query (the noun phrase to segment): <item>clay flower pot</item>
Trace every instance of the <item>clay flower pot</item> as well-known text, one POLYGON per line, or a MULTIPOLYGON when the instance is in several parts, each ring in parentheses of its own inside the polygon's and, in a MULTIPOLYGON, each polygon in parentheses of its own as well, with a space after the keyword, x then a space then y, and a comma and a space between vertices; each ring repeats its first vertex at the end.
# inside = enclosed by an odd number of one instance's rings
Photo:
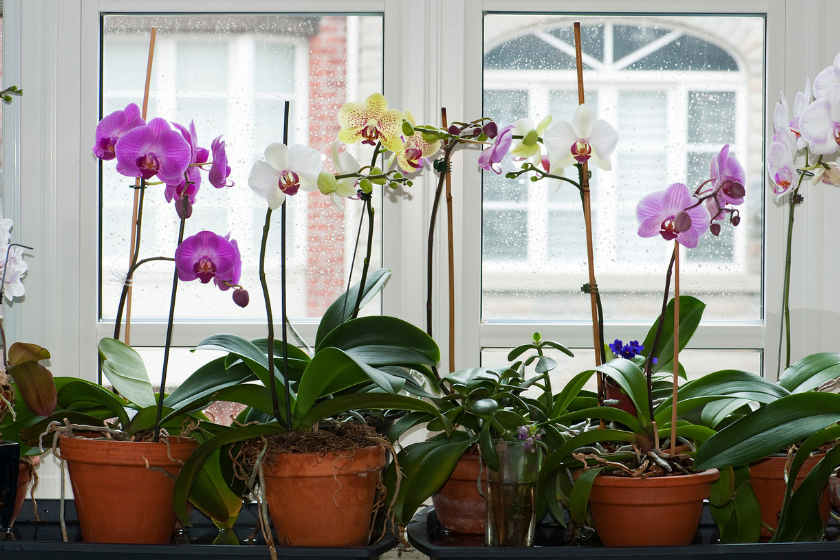
POLYGON ((176 518, 172 504, 174 479, 146 467, 162 469, 177 477, 182 465, 198 447, 198 442, 185 438, 170 438, 168 458, 167 445, 162 442, 128 442, 99 439, 69 438, 62 436, 60 440, 60 455, 67 463, 82 535, 84 542, 155 544, 169 544, 176 518))
POLYGON ((386 464, 385 448, 381 446, 372 446, 349 452, 328 453, 322 456, 311 453, 282 453, 275 464, 266 465, 264 481, 267 503, 280 546, 354 546, 367 544, 379 475, 386 464))
MULTIPOLYGON (((769 457, 750 465, 750 471, 751 483, 760 505, 762 522, 775 529, 778 525, 778 520, 783 504, 786 485, 784 478, 784 468, 787 461, 787 457, 769 457)), ((801 483, 804 478, 817 464, 822 459, 823 455, 814 455, 805 460, 797 475, 795 489, 801 483)), ((831 505, 828 485, 820 502, 820 511, 824 524, 828 521, 831 505)), ((773 534, 762 526, 761 534, 762 540, 768 540, 773 534)))
MULTIPOLYGON (((433 504, 439 521, 443 529, 451 533, 466 534, 484 534, 486 525, 486 501, 479 493, 477 487, 479 468, 480 455, 476 453, 467 453, 462 456, 446 483, 432 498, 433 504)), ((482 475, 482 488, 486 496, 488 471, 485 466, 482 475)))
POLYGON ((618 409, 619 409, 628 413, 637 418, 637 411, 635 406, 631 399, 622 390, 619 386, 612 381, 609 377, 605 377, 605 381, 604 385, 605 389, 605 396, 606 400, 615 400, 619 403, 614 405, 608 405, 618 409))
POLYGON ((696 474, 642 479, 608 476, 599 476, 595 478, 590 498, 591 509, 595 527, 603 544, 607 546, 682 546, 691 544, 699 524, 703 507, 703 500, 709 497, 712 483, 720 477, 716 468, 696 474))
POLYGON ((37 468, 41 461, 41 456, 35 456, 31 458, 32 465, 22 460, 19 462, 18 481, 14 512, 10 524, 13 525, 21 510, 24 502, 28 494, 29 485, 32 479, 32 474, 35 468, 37 468))

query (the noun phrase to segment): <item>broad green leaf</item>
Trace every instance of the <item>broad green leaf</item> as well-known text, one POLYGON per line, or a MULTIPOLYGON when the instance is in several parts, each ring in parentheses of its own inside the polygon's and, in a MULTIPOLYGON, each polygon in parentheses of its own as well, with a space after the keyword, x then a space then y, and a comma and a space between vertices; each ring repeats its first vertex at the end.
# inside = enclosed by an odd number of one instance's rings
MULTIPOLYGON (((677 437, 681 437, 692 440, 697 444, 701 444, 717 433, 713 430, 705 426, 694 425, 678 421, 676 433, 677 437)), ((658 434, 661 441, 670 437, 670 422, 659 429, 658 434)), ((706 468, 701 469, 695 463, 695 470, 705 470, 706 468)))
POLYGON ((728 504, 733 500, 735 491, 735 474, 732 467, 719 469, 719 479, 712 484, 710 496, 708 498, 710 506, 720 508, 728 504))
POLYGON ((564 473, 558 473, 554 479, 549 479, 543 489, 545 502, 548 507, 549 511, 556 522, 565 527, 567 526, 562 508, 557 497, 557 478, 564 475, 564 473))
MULTIPOLYGON (((86 414, 70 411, 60 411, 29 426, 21 430, 21 437, 27 444, 40 447, 39 442, 39 438, 44 433, 51 422, 59 422, 63 425, 65 419, 71 424, 98 426, 105 426, 104 419, 97 418, 86 414)), ((49 437, 45 436, 44 441, 44 447, 49 449, 52 445, 52 433, 49 437)))
MULTIPOLYGON (((348 320, 352 315, 359 292, 359 282, 351 287, 349 291, 342 294, 336 299, 324 313, 317 330, 315 347, 319 348, 323 339, 338 326, 348 320)), ((366 280, 362 302, 362 307, 375 296, 390 276, 390 270, 382 268, 369 274, 366 280)))
POLYGON ((500 467, 500 461, 499 456, 493 441, 493 435, 491 431, 491 423, 487 421, 484 425, 479 435, 479 445, 482 458, 489 469, 493 471, 498 471, 500 467))
POLYGON ((779 386, 783 387, 793 393, 802 393, 818 387, 824 383, 840 376, 840 353, 817 353, 805 357, 793 364, 783 372, 778 382, 779 386))
POLYGON ((447 375, 442 379, 454 387, 461 386, 472 390, 479 387, 485 387, 490 388, 494 385, 491 380, 494 376, 497 381, 500 375, 497 368, 491 368, 484 367, 480 368, 474 368, 456 371, 447 375))
POLYGON ((399 438, 408 430, 424 422, 427 422, 433 418, 433 416, 425 412, 410 412, 410 413, 397 420, 392 427, 385 433, 385 437, 392 443, 396 443, 399 438))
POLYGON ((595 368, 613 379, 630 398, 637 410, 638 417, 644 426, 650 425, 651 421, 648 401, 646 377, 640 368, 630 360, 621 359, 611 361, 595 368))
POLYGON ((16 342, 9 347, 7 361, 12 366, 16 366, 26 362, 37 362, 50 358, 50 354, 48 350, 36 344, 16 342))
POLYGON ((501 409, 493 413, 493 418, 508 431, 514 431, 520 426, 526 425, 524 418, 515 412, 505 409, 501 409))
POLYGON ((58 403, 64 408, 69 408, 70 406, 85 402, 105 407, 112 412, 113 416, 118 418, 121 427, 127 427, 129 423, 129 419, 124 407, 125 401, 110 391, 96 384, 78 378, 76 382, 65 384, 58 393, 58 403))
POLYGON ((763 403, 768 403, 791 394, 787 389, 754 374, 739 370, 720 370, 684 384, 679 389, 679 400, 707 396, 721 396, 753 400, 763 403))
POLYGON ((249 382, 257 378, 244 363, 240 362, 229 369, 225 369, 225 357, 219 357, 204 365, 191 374, 183 383, 164 399, 164 405, 175 409, 182 408, 223 388, 249 382))
POLYGON ((625 425, 632 431, 641 434, 645 434, 645 428, 637 418, 624 411, 613 407, 604 406, 600 407, 590 408, 564 414, 553 419, 551 421, 565 425, 589 418, 594 420, 601 419, 618 422, 625 425))
POLYGON ((578 374, 567 383, 562 390, 554 400, 554 406, 550 417, 555 418, 565 412, 570 405, 578 396, 584 386, 595 372, 595 370, 588 370, 578 374))
MULTIPOLYGON (((739 486, 735 494, 734 504, 735 506, 735 514, 737 518, 737 531, 734 543, 758 543, 761 533, 761 513, 760 504, 753 488, 748 479, 747 482, 739 486)), ((740 467, 744 471, 748 471, 748 467, 740 467)))
POLYGON ((373 357, 378 351, 387 364, 394 364, 386 355, 387 347, 402 348, 415 351, 417 363, 430 365, 434 365, 440 361, 440 351, 434 340, 430 337, 425 332, 404 320, 387 316, 371 316, 349 320, 323 338, 316 348, 316 352, 327 347, 332 347, 348 350, 359 347, 360 352, 367 347, 373 357), (426 357, 420 360, 420 355, 426 357))
MULTIPOLYGON (((705 306, 703 302, 690 296, 680 296, 680 322, 679 331, 680 335, 679 348, 683 349, 691 338, 700 322, 705 306)), ((674 299, 672 298, 666 308, 661 335, 654 355, 659 361, 651 368, 654 372, 658 371, 673 360, 674 338, 674 299)), ((658 318, 652 326, 643 342, 646 354, 651 352, 653 343, 657 329, 658 318)))
POLYGON ((551 358, 547 356, 541 356, 538 361, 535 367, 535 373, 542 374, 557 368, 557 362, 551 358))
POLYGON ((596 477, 600 474, 604 467, 586 469, 579 474, 572 488, 570 499, 569 511, 572 519, 578 526, 582 526, 586 525, 586 514, 588 509, 591 490, 596 477))
POLYGON ((422 400, 401 395, 381 394, 348 395, 325 400, 312 407, 306 415, 299 421, 295 423, 295 427, 309 427, 322 420, 350 410, 398 410, 419 411, 431 414, 442 421, 447 434, 452 431, 452 423, 442 415, 434 405, 422 400))
POLYGON ((204 465, 213 452, 225 445, 254 438, 286 432, 284 428, 276 424, 261 424, 232 428, 213 436, 199 446, 186 462, 182 468, 175 483, 173 494, 173 506, 178 517, 185 526, 190 526, 187 504, 190 493, 195 484, 204 465))
POLYGON ((478 415, 488 415, 492 414, 498 410, 499 406, 498 402, 494 399, 490 398, 484 398, 486 399, 481 399, 471 404, 472 412, 478 415))
MULTIPOLYGON (((472 417, 476 423, 477 419, 473 414, 469 413, 464 414, 464 406, 459 406, 442 412, 444 417, 454 422, 454 419, 460 416, 467 416, 472 417)), ((429 421, 426 427, 427 431, 432 432, 441 431, 444 429, 444 425, 442 421, 438 419, 434 419, 429 421)))
POLYGON ((698 450, 695 465, 700 470, 745 464, 755 461, 783 449, 840 420, 840 395, 827 393, 800 393, 787 396, 770 403, 728 426, 707 440, 698 450))
POLYGON ((52 374, 47 368, 37 361, 23 361, 8 367, 7 372, 15 381, 18 395, 32 411, 42 416, 49 416, 55 409, 57 402, 57 393, 52 374))
POLYGON ((118 392, 130 401, 142 408, 156 405, 157 401, 143 361, 139 354, 134 350, 120 341, 110 338, 103 338, 99 344, 99 351, 102 358, 103 372, 118 392))
MULTIPOLYGON (((178 415, 193 409, 202 410, 215 401, 239 403, 273 416, 272 402, 269 388, 256 384, 243 384, 223 387, 211 393, 200 398, 196 397, 183 401, 178 409, 169 409, 172 411, 163 418, 165 422, 178 415)), ((285 421, 285 410, 280 410, 281 419, 285 421)))
MULTIPOLYGON (((133 435, 150 430, 155 426, 157 418, 157 406, 153 406, 144 408, 137 412, 131 419, 128 425, 122 428, 129 434, 133 435)), ((186 418, 184 414, 173 413, 173 409, 163 406, 162 415, 161 427, 167 429, 170 433, 177 434, 186 418), (162 420, 167 417, 166 421, 162 420), (175 432, 171 432, 174 428, 175 432)))
POLYGON ((228 487, 222 475, 220 464, 220 449, 216 449, 208 458, 193 487, 189 497, 191 503, 221 528, 232 527, 237 519, 243 503, 242 498, 231 491, 228 487))
POLYGON ((727 417, 746 406, 750 401, 746 399, 723 399, 707 404, 703 409, 701 415, 701 422, 706 425, 712 428, 717 428, 727 417))

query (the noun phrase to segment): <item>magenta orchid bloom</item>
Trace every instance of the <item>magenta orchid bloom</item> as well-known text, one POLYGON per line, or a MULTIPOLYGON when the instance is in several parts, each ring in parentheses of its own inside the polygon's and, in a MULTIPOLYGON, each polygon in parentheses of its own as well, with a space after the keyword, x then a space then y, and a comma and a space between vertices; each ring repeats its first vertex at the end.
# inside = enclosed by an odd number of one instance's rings
POLYGON ((513 130, 516 126, 512 124, 499 129, 494 142, 491 146, 483 150, 480 155, 477 163, 482 170, 493 171, 497 174, 501 174, 502 170, 500 164, 501 161, 509 151, 512 143, 513 130))
POLYGON ((96 140, 93 150, 95 156, 103 160, 111 160, 116 157, 115 146, 122 136, 131 130, 147 125, 140 114, 140 110, 137 105, 132 103, 123 110, 118 110, 103 118, 97 126, 95 136, 96 140))
POLYGON ((241 257, 237 241, 230 239, 230 232, 223 238, 231 243, 234 249, 235 253, 234 263, 232 272, 229 278, 220 278, 218 275, 213 279, 216 286, 222 291, 226 291, 230 288, 238 285, 241 278, 242 264, 241 257))
POLYGON ((216 284, 227 281, 233 278, 238 254, 238 250, 227 238, 208 231, 203 231, 184 240, 176 249, 175 258, 179 279, 183 281, 190 281, 198 279, 203 283, 208 283, 212 280, 216 280, 216 284))
POLYGON ((178 123, 172 123, 179 131, 188 144, 190 149, 190 165, 186 172, 186 180, 182 173, 180 181, 172 182, 167 182, 166 187, 164 192, 167 202, 171 202, 173 198, 180 199, 186 194, 191 204, 195 203, 196 196, 201 184, 201 177, 199 167, 191 165, 207 163, 210 153, 206 148, 199 147, 194 121, 192 120, 188 129, 178 123))
POLYGON ((179 182, 190 164, 190 145, 181 134, 171 129, 168 122, 161 118, 155 118, 145 126, 135 128, 124 134, 115 147, 117 163, 116 170, 123 175, 130 177, 141 177, 146 180, 156 176, 166 184, 179 182))
POLYGON ((665 190, 652 193, 641 199, 636 208, 636 214, 639 224, 638 235, 645 238, 660 235, 667 241, 676 239, 680 244, 688 248, 693 248, 697 246, 699 238, 709 230, 710 215, 707 209, 701 205, 697 205, 686 185, 681 183, 674 183, 665 190))
POLYGON ((713 221, 719 221, 725 218, 726 212, 722 211, 728 204, 735 206, 743 204, 745 192, 744 185, 746 178, 744 170, 734 155, 729 155, 729 145, 727 144, 722 149, 718 155, 712 158, 710 165, 710 173, 713 189, 717 190, 717 195, 704 201, 713 221))
POLYGON ((212 141, 211 146, 211 151, 213 159, 208 178, 211 184, 216 188, 229 187, 234 186, 234 182, 227 183, 231 172, 231 168, 227 163, 226 151, 225 146, 225 142, 221 140, 221 135, 212 141))

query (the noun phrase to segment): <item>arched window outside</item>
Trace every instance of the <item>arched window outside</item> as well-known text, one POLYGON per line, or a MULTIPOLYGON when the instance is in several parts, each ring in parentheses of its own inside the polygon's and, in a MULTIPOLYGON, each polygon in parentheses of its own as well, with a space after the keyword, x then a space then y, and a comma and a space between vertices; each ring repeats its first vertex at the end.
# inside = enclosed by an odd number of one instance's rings
MULTIPOLYGON (((726 227, 720 237, 705 236, 698 248, 684 252, 682 290, 707 302, 706 320, 756 321, 762 319, 762 244, 763 186, 762 163, 764 74, 763 17, 692 17, 666 18, 618 17, 574 18, 581 21, 586 102, 618 130, 619 140, 610 171, 592 169, 592 202, 597 276, 609 321, 649 321, 657 315, 670 248, 657 239, 640 239, 636 234, 635 205, 642 196, 678 181, 695 188, 708 177, 710 158, 728 143, 747 171, 747 201, 741 209, 742 223, 736 228, 726 227)), ((483 221, 482 320, 582 320, 588 316, 589 301, 579 290, 587 278, 584 224, 579 193, 567 184, 555 192, 544 182, 533 183, 525 176, 513 181, 486 171, 483 180, 483 221)), ((485 18, 484 113, 505 124, 526 113, 538 120, 551 113, 556 121, 570 121, 578 104, 572 17, 488 14, 485 18)), ((505 171, 518 168, 513 161, 505 171)))

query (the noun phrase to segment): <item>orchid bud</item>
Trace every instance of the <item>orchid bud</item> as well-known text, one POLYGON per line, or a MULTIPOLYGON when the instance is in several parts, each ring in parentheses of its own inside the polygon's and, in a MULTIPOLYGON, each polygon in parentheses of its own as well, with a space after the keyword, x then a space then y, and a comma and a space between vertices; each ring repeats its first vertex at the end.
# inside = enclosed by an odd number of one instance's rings
POLYGON ((188 198, 183 198, 183 197, 176 200, 175 205, 176 211, 178 215, 181 219, 189 219, 192 214, 192 205, 188 198))
POLYGON ((730 220, 733 226, 738 226, 740 222, 740 216, 736 215, 734 215, 730 220))
POLYGON ((368 179, 361 179, 363 180, 359 181, 359 186, 362 191, 366 193, 371 193, 372 191, 372 182, 368 179))
POLYGON ((240 307, 245 308, 249 303, 249 294, 247 290, 240 288, 233 291, 232 300, 240 307))
POLYGON ((448 127, 448 133, 455 136, 459 136, 461 132, 461 128, 453 124, 448 127))
POLYGON ((422 132, 421 133, 423 140, 430 144, 436 142, 440 139, 438 135, 439 134, 434 133, 422 132))
POLYGON ((721 229, 721 225, 718 223, 714 223, 710 225, 710 231, 714 236, 718 236, 720 233, 721 229))
MULTIPOLYGON (((380 178, 376 179, 370 179, 369 181, 375 184, 381 185, 385 185, 387 181, 385 178, 380 178)), ((377 167, 373 167, 370 171, 370 175, 380 175, 383 173, 381 169, 377 167)), ((369 192, 371 191, 366 191, 369 192)))
POLYGON ((746 193, 744 187, 739 183, 735 182, 731 182, 726 189, 728 193, 731 197, 738 198, 744 197, 746 193))
POLYGON ((338 183, 334 175, 323 170, 318 176, 317 181, 317 185, 320 192, 325 195, 328 195, 335 192, 338 187, 338 183))
POLYGON ((472 130, 472 135, 475 137, 477 137, 482 134, 482 129, 479 127, 477 127, 472 130))
POLYGON ((498 127, 496 123, 491 120, 484 125, 482 129, 484 133, 488 138, 493 139, 497 136, 498 132, 498 127))
POLYGON ((402 124, 402 130, 403 134, 409 137, 413 136, 414 134, 414 128, 410 121, 404 120, 402 124))
POLYGON ((692 222, 690 216, 684 211, 679 211, 676 215, 674 219, 674 230, 677 232, 681 232, 688 231, 691 227, 692 222))
POLYGON ((533 146, 538 141, 539 137, 539 133, 535 130, 530 130, 524 137, 522 141, 524 145, 529 146, 533 146))

